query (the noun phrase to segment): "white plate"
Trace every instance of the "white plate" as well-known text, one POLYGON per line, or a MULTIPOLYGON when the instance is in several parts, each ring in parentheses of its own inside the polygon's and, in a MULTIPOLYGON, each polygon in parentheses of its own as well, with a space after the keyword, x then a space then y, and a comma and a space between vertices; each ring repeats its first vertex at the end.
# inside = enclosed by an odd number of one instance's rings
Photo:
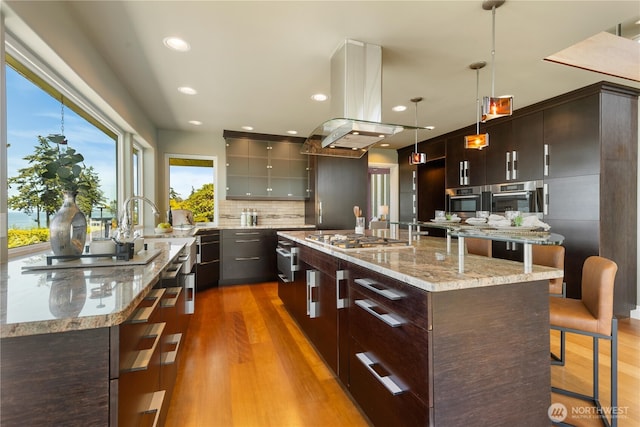
POLYGON ((173 231, 173 228, 159 228, 157 227, 153 230, 155 230, 155 233, 159 234, 163 234, 170 233, 173 231))
POLYGON ((486 221, 487 222, 486 218, 469 218, 465 221, 467 224, 474 225, 486 225, 486 221))
POLYGON ((429 220, 432 222, 439 223, 459 223, 461 220, 461 218, 453 218, 449 220, 445 219, 433 219, 429 220))

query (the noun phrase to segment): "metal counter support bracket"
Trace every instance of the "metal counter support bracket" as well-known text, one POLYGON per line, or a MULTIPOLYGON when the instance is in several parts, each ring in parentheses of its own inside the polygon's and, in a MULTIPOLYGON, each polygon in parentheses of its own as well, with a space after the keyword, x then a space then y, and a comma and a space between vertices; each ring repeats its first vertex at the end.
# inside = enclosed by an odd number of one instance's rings
POLYGON ((524 259, 523 257, 524 267, 524 273, 531 273, 532 271, 532 244, 530 243, 524 243, 523 245, 524 259))
MULTIPOLYGON (((460 274, 464 273, 464 264, 465 250, 464 237, 460 236, 458 238, 458 260, 459 266, 458 271, 460 274)), ((448 253, 450 250, 449 245, 451 244, 448 240, 448 253)), ((448 234, 448 239, 450 239, 450 237, 448 234)))

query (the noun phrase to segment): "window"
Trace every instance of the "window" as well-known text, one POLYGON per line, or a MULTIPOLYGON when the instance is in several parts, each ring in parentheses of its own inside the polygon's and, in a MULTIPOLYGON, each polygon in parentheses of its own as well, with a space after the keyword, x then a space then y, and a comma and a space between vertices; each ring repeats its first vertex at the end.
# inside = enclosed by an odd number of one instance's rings
POLYGON ((95 194, 78 194, 78 204, 85 214, 91 231, 102 226, 104 218, 114 216, 117 203, 116 158, 117 135, 79 105, 80 100, 72 100, 63 86, 55 87, 24 65, 7 54, 5 69, 6 73, 7 131, 8 221, 8 248, 17 248, 48 241, 48 223, 62 203, 62 199, 43 202, 37 182, 38 175, 34 169, 38 163, 38 148, 47 143, 46 136, 53 134, 64 134, 70 147, 84 156, 84 164, 95 183, 95 194))
POLYGON ((217 196, 215 191, 216 175, 216 158, 204 156, 166 154, 168 174, 169 203, 172 210, 179 209, 186 209, 192 211, 195 222, 206 223, 217 223, 218 213, 216 207, 217 196))

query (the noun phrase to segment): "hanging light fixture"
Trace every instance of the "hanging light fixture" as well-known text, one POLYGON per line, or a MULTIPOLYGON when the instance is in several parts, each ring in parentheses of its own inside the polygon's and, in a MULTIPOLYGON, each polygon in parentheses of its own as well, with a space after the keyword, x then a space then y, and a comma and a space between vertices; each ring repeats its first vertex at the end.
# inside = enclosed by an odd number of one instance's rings
POLYGON ((476 134, 465 136, 465 149, 481 149, 489 145, 489 133, 480 134, 479 130, 480 120, 480 110, 479 87, 479 71, 486 66, 486 62, 482 61, 470 64, 469 68, 476 71, 476 119, 476 134))
POLYGON ((483 10, 492 10, 492 49, 491 53, 492 61, 492 80, 491 97, 483 97, 482 122, 492 119, 505 116, 509 116, 512 114, 513 106, 513 97, 509 95, 498 97, 495 96, 495 13, 497 8, 504 4, 506 0, 485 0, 482 5, 483 10))
POLYGON ((418 133, 417 124, 418 120, 417 115, 418 103, 424 99, 421 97, 416 97, 409 100, 415 104, 415 135, 414 152, 412 152, 409 158, 409 164, 413 165, 426 164, 426 154, 418 152, 418 133))

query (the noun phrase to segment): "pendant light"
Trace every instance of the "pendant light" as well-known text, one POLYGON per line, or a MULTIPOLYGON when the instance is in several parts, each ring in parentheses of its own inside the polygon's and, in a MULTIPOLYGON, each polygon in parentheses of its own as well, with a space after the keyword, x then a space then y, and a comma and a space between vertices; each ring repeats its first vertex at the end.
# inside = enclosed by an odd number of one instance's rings
POLYGON ((465 149, 476 149, 480 150, 489 145, 489 133, 480 134, 479 130, 480 118, 480 110, 479 87, 479 71, 486 66, 486 62, 482 61, 470 64, 469 68, 476 71, 476 134, 465 136, 465 149))
POLYGON ((507 96, 495 97, 495 13, 497 8, 504 4, 506 0, 485 0, 482 5, 483 10, 492 10, 492 49, 491 53, 492 61, 492 82, 491 97, 483 97, 483 107, 482 122, 492 119, 505 116, 509 116, 512 114, 513 104, 513 96, 507 96))
POLYGON ((409 158, 409 165, 418 165, 426 163, 426 154, 418 152, 418 128, 417 130, 418 122, 417 114, 418 108, 418 103, 424 99, 421 97, 416 97, 409 100, 415 104, 415 135, 414 152, 412 152, 409 158))

